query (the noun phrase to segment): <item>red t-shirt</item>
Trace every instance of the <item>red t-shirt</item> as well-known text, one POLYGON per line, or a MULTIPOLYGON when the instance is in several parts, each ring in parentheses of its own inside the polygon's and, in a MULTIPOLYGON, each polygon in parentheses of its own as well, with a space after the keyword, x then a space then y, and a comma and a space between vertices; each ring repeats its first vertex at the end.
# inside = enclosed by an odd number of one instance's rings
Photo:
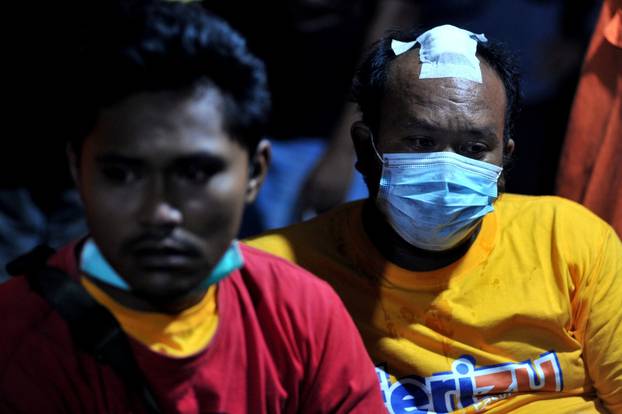
MULTIPOLYGON (((164 413, 385 413, 374 369, 357 331, 338 297, 327 284, 288 262, 241 244, 245 266, 219 283, 218 296, 219 327, 207 348, 199 354, 185 358, 172 358, 155 353, 136 341, 131 340, 134 355, 164 413)), ((144 413, 140 398, 128 392, 115 372, 74 346, 66 323, 39 295, 30 290, 25 278, 18 277, 0 286, 0 413, 144 413)), ((69 245, 51 259, 51 265, 61 268, 77 280, 75 245, 69 245)))

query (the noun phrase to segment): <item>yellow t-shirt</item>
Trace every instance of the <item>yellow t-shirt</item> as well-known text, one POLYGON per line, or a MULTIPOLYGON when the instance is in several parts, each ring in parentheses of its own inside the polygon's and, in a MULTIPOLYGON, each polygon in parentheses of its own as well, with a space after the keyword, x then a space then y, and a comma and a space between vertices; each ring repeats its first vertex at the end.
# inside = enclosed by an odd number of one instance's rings
POLYGON ((112 313, 126 333, 155 352, 173 357, 186 357, 202 351, 210 342, 216 330, 218 323, 216 300, 217 285, 212 285, 200 302, 178 314, 172 315, 162 313, 138 311, 125 307, 117 302, 86 277, 81 277, 81 283, 93 298, 112 313))
POLYGON ((328 281, 340 295, 357 325, 374 362, 387 407, 391 413, 438 412, 485 412, 562 413, 601 412, 603 405, 613 412, 622 412, 622 244, 610 227, 580 205, 555 197, 533 197, 504 194, 495 202, 495 211, 486 216, 476 240, 464 257, 442 269, 426 272, 409 271, 385 260, 368 238, 362 227, 361 202, 347 204, 308 222, 259 236, 245 243, 295 262, 328 281))

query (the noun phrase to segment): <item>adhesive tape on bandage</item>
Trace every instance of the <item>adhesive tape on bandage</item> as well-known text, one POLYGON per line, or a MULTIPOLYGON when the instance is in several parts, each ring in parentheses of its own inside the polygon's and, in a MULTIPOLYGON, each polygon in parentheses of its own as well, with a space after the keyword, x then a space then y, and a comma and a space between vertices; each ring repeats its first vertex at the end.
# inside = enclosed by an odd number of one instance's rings
POLYGON ((391 47, 396 56, 406 52, 411 49, 418 43, 420 47, 419 54, 421 65, 420 79, 453 77, 467 79, 481 84, 482 78, 479 62, 476 56, 477 42, 487 42, 486 37, 482 34, 475 34, 469 31, 449 25, 442 25, 427 31, 411 42, 403 42, 396 40, 392 40, 391 47))

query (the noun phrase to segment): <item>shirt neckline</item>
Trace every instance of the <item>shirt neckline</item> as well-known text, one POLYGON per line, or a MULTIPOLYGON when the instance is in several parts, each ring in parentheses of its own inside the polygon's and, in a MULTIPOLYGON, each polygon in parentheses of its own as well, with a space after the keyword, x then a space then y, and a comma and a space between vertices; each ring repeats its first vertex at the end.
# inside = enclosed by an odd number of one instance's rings
POLYGON ((433 290, 445 287, 453 276, 463 274, 475 268, 487 259, 497 242, 498 236, 498 217, 495 210, 484 217, 480 231, 472 245, 460 259, 444 267, 430 271, 412 271, 399 266, 386 259, 374 245, 365 231, 363 225, 362 211, 364 202, 360 202, 353 205, 354 211, 350 211, 346 218, 346 226, 351 237, 346 237, 345 242, 353 256, 352 258, 359 269, 362 269, 367 276, 388 287, 410 290, 433 290))

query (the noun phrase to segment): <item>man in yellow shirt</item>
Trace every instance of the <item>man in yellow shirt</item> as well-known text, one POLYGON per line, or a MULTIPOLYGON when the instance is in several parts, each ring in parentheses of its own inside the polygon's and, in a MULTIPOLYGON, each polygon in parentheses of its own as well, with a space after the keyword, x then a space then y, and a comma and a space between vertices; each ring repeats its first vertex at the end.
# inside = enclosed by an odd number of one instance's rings
POLYGON ((456 412, 533 413, 622 412, 622 245, 611 227, 579 205, 556 197, 532 197, 498 193, 504 182, 502 168, 515 147, 511 135, 519 94, 516 70, 502 50, 482 36, 451 26, 439 26, 419 36, 399 32, 378 42, 357 73, 353 91, 363 116, 351 129, 357 155, 357 169, 365 176, 371 196, 366 200, 347 204, 307 222, 250 239, 247 243, 292 260, 327 280, 341 296, 359 328, 376 368, 386 407, 390 413, 456 412))

